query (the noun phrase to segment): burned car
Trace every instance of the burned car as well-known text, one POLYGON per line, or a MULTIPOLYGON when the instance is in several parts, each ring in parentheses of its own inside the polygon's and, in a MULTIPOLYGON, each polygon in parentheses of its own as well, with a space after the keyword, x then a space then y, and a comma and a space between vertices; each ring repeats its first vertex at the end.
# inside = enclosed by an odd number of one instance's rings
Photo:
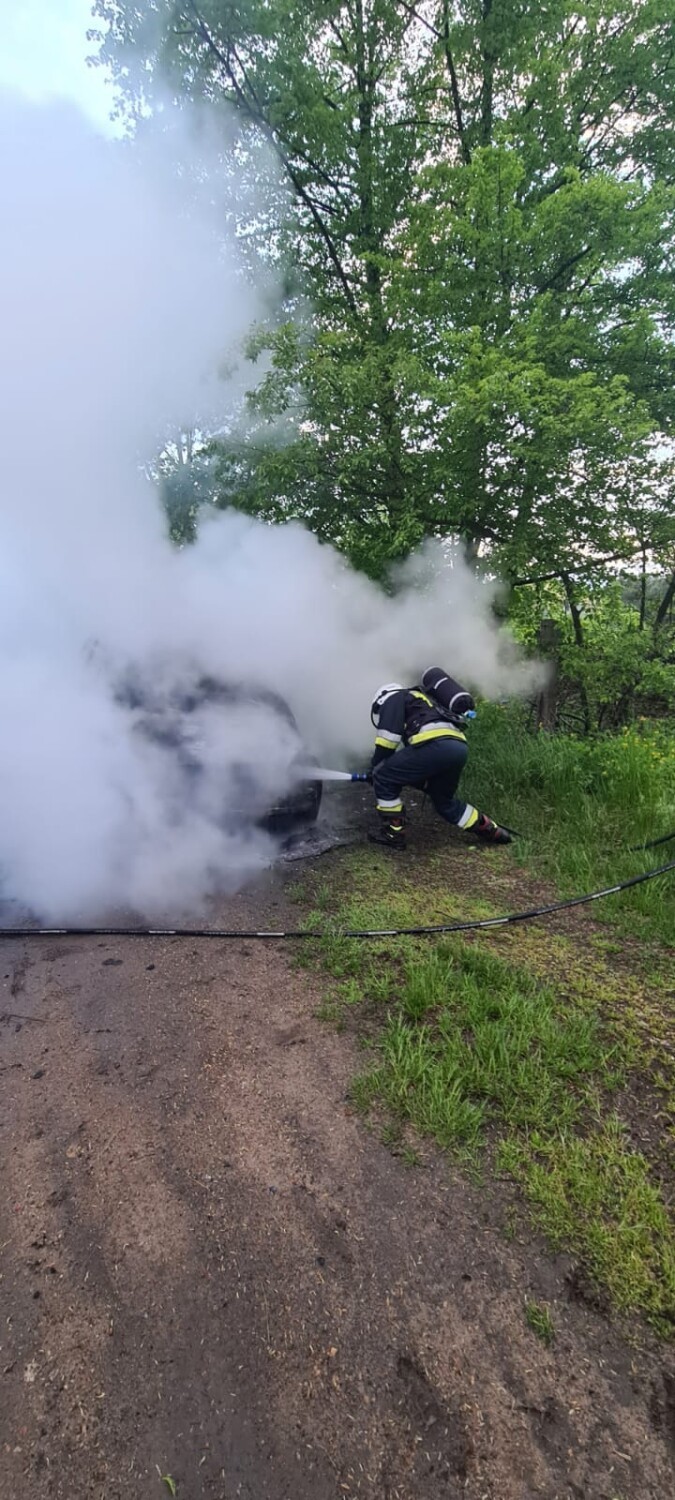
POLYGON ((186 681, 185 674, 166 684, 161 675, 151 683, 136 673, 127 675, 116 691, 117 702, 132 714, 135 732, 164 762, 173 794, 183 813, 191 807, 229 833, 241 833, 250 827, 284 839, 316 823, 321 805, 322 782, 311 775, 313 760, 303 743, 293 712, 281 694, 256 685, 226 682, 211 676, 197 676, 186 681))

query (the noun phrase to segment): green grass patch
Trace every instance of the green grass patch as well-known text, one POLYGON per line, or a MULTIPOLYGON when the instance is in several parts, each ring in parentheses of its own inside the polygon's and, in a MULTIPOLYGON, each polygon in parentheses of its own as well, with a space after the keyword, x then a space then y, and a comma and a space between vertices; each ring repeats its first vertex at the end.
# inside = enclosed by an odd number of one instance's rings
MULTIPOLYGON (((419 1130, 446 1146, 472 1146, 490 1121, 499 1120, 531 1130, 575 1123, 588 1101, 588 1080, 613 1082, 620 1049, 603 1044, 597 1019, 573 1007, 562 1008, 554 991, 484 949, 454 941, 440 942, 434 949, 405 954, 398 961, 393 987, 399 998, 384 1022, 377 1065, 358 1082, 361 1104, 380 1096, 394 1113, 406 1116, 419 1130)), ((364 992, 373 998, 370 986, 364 992)))
MULTIPOLYGON (((520 709, 484 704, 471 730, 469 761, 462 785, 467 797, 524 835, 514 846, 514 858, 554 880, 563 894, 577 894, 607 886, 675 858, 675 842, 645 853, 629 853, 629 847, 675 831, 675 736, 672 725, 641 722, 620 734, 581 739, 568 735, 528 732, 520 709)), ((637 887, 594 908, 595 917, 619 926, 624 932, 672 943, 675 930, 675 873, 637 887)))
POLYGON ((555 1337, 555 1328, 551 1314, 548 1308, 541 1304, 533 1302, 527 1302, 525 1308, 525 1315, 527 1324, 534 1334, 549 1348, 553 1342, 555 1337))
POLYGON ((565 1130, 556 1135, 535 1133, 527 1139, 511 1134, 501 1143, 497 1156, 498 1165, 521 1183, 534 1210, 536 1220, 554 1245, 570 1247, 580 1253, 592 1277, 608 1290, 616 1307, 623 1310, 643 1309, 664 1334, 672 1335, 675 1330, 675 1227, 642 1154, 630 1150, 621 1120, 611 1117, 584 1137, 565 1130))

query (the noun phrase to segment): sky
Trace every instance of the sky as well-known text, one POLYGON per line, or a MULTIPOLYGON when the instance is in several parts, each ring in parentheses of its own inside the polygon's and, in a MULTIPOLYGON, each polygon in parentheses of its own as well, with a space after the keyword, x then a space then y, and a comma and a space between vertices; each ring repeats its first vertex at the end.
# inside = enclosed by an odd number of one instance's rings
POLYGON ((16 0, 15 4, 0 4, 0 92, 10 91, 36 102, 59 98, 75 103, 98 128, 107 133, 114 130, 109 119, 113 98, 113 90, 102 69, 87 67, 86 58, 95 49, 87 40, 86 31, 98 24, 91 16, 92 0, 16 0))

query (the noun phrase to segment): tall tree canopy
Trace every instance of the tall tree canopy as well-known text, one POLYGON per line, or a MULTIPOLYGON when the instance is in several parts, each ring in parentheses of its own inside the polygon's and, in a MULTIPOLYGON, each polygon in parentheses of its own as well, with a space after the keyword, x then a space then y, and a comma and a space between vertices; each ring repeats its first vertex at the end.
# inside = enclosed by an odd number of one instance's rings
POLYGON ((297 515, 375 573, 426 534, 460 535, 470 549, 493 552, 511 576, 550 568, 569 575, 590 555, 629 555, 640 547, 666 562, 674 551, 669 444, 675 413, 673 240, 675 173, 675 0, 428 0, 98 0, 100 59, 115 72, 125 108, 133 118, 168 87, 177 97, 226 101, 238 111, 246 135, 239 168, 266 183, 263 215, 255 226, 286 276, 284 314, 256 336, 272 360, 251 401, 256 418, 246 441, 217 447, 218 495, 270 517, 297 515), (275 192, 264 164, 272 148, 293 200, 275 192), (281 417, 286 420, 283 444, 267 437, 281 417))

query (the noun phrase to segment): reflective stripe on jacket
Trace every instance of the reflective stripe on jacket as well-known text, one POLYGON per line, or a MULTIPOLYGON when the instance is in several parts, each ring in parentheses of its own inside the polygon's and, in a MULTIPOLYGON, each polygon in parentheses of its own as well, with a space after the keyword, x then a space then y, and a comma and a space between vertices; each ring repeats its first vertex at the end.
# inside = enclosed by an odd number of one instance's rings
POLYGON ((377 728, 373 764, 377 764, 383 757, 394 752, 402 744, 413 746, 422 744, 438 738, 450 737, 464 741, 465 737, 458 720, 444 710, 419 688, 411 688, 392 693, 383 703, 377 728))

